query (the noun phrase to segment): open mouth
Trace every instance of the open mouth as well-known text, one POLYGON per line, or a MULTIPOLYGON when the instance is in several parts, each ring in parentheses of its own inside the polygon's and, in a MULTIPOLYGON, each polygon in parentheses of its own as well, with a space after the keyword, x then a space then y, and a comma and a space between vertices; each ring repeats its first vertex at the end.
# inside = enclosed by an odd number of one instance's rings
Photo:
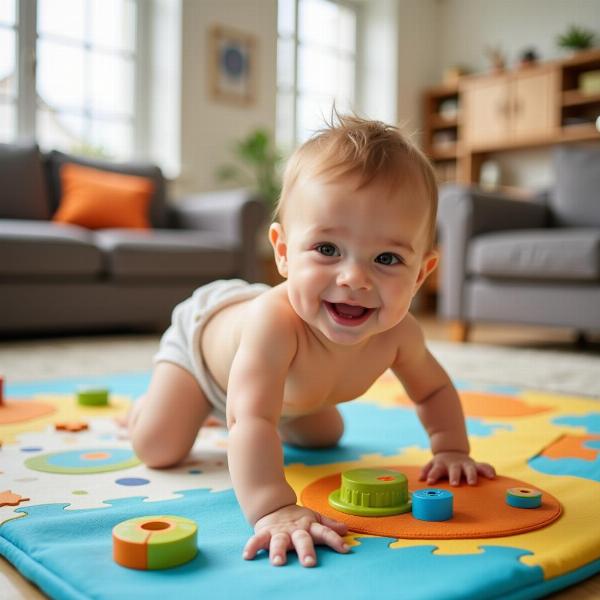
POLYGON ((349 326, 356 326, 365 322, 374 310, 373 308, 369 308, 357 305, 353 305, 342 303, 335 303, 324 301, 325 307, 336 323, 349 326))

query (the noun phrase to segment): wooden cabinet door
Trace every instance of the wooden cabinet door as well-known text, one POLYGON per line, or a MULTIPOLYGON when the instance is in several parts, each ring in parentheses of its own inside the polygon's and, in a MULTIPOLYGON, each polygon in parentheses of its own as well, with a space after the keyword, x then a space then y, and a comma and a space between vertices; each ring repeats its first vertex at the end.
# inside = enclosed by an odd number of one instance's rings
POLYGON ((551 69, 530 73, 526 72, 515 74, 511 84, 511 139, 517 141, 534 141, 555 135, 559 120, 557 100, 558 96, 558 74, 556 70, 551 69))
POLYGON ((507 76, 495 76, 469 82, 461 92, 463 119, 461 123, 461 130, 467 145, 472 148, 481 148, 504 142, 509 134, 509 88, 507 76))

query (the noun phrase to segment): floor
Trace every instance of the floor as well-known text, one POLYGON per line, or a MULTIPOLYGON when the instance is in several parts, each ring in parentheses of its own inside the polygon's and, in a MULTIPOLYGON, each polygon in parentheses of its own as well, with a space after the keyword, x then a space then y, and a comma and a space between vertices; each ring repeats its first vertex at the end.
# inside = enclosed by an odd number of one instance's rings
MULTIPOLYGON (((150 335, 134 338, 114 336, 109 337, 59 338, 9 340, 0 342, 0 352, 3 373, 11 373, 16 380, 39 379, 40 373, 58 377, 78 375, 69 364, 85 364, 85 373, 90 374, 105 372, 112 348, 131 338, 133 352, 129 353, 131 358, 127 365, 119 365, 126 371, 147 369, 158 342, 158 336, 150 335), (70 361, 73 352, 77 352, 77 360, 70 361)), ((534 327, 478 324, 471 332, 469 342, 527 349, 557 350, 579 355, 600 357, 600 337, 591 338, 585 345, 576 342, 572 331, 534 327)), ((18 573, 8 562, 0 557, 0 597, 6 600, 36 600, 46 598, 41 593, 18 573)), ((600 597, 600 574, 576 586, 551 596, 554 600, 590 600, 600 597)), ((451 341, 451 327, 446 323, 439 322, 433 314, 418 314, 428 340, 435 341, 451 341)))

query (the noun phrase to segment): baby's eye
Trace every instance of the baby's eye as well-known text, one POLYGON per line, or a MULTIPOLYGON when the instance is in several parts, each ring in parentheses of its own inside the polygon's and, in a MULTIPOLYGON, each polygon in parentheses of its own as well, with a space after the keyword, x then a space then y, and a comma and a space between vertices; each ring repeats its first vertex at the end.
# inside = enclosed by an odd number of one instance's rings
POLYGON ((315 247, 316 251, 323 255, 327 257, 333 257, 339 255, 339 252, 336 246, 330 243, 322 243, 315 247))
POLYGON ((379 254, 375 260, 380 264, 388 266, 394 265, 403 262, 401 258, 397 255, 389 252, 379 254))

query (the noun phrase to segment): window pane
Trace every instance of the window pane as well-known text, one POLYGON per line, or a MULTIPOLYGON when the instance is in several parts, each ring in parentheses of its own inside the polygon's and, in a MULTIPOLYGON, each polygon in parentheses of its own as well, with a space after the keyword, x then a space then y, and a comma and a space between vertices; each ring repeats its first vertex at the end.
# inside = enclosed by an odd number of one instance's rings
POLYGON ((355 60, 342 57, 339 57, 337 61, 337 82, 336 97, 341 101, 353 102, 355 93, 355 60))
POLYGON ((13 103, 2 102, 0 99, 0 142, 8 142, 13 141, 16 137, 16 109, 13 103))
POLYGON ((85 0, 38 0, 37 4, 38 8, 38 32, 42 34, 50 34, 57 35, 80 41, 85 41, 85 10, 86 4, 85 0))
POLYGON ((278 34, 284 36, 293 36, 295 29, 295 0, 278 0, 278 34))
POLYGON ((16 64, 16 35, 14 31, 6 29, 0 29, 0 97, 7 97, 14 98, 16 94, 17 83, 16 64))
POLYGON ((135 3, 131 0, 92 0, 91 9, 91 42, 106 48, 120 50, 133 51, 135 47, 135 3))
POLYGON ((91 122, 91 131, 90 142, 93 148, 99 149, 103 154, 111 158, 122 159, 130 157, 133 151, 133 125, 129 122, 102 120, 95 120, 91 122))
POLYGON ((344 7, 339 7, 339 45, 340 49, 351 54, 355 54, 356 50, 356 13, 351 9, 344 7))
POLYGON ((63 114, 46 106, 38 106, 37 119, 37 138, 41 146, 45 151, 54 148, 62 150, 67 152, 71 152, 83 144, 85 137, 85 120, 82 114, 63 114))
POLYGON ((38 39, 38 58, 37 85, 38 93, 44 102, 55 108, 75 107, 80 108, 84 106, 85 92, 85 82, 84 78, 85 62, 84 50, 81 48, 59 44, 38 39))
POLYGON ((299 39, 303 41, 331 45, 335 44, 335 38, 337 31, 338 6, 325 0, 299 0, 299 39))
POLYGON ((16 0, 0 0, 0 23, 10 25, 14 25, 16 22, 16 0))
POLYGON ((337 87, 337 81, 338 77, 337 68, 337 60, 334 54, 325 50, 313 47, 301 47, 299 48, 298 63, 298 87, 301 92, 309 92, 330 95, 335 94, 337 87))
MULTIPOLYGON (((324 127, 325 123, 330 120, 334 97, 329 96, 307 95, 301 95, 298 97, 297 112, 297 140, 300 144, 305 141, 316 131, 324 127)), ((336 108, 340 108, 336 101, 336 108)))
POLYGON ((92 110, 100 112, 133 115, 134 110, 133 101, 134 67, 132 62, 121 57, 98 53, 92 53, 90 59, 90 69, 88 73, 90 80, 90 103, 92 110))
POLYGON ((293 149, 294 141, 294 123, 293 119, 294 101, 294 96, 293 91, 287 92, 280 91, 277 96, 276 121, 277 143, 278 147, 286 153, 293 149))
POLYGON ((294 78, 294 40, 278 39, 277 62, 277 77, 278 85, 283 86, 293 86, 294 78))

